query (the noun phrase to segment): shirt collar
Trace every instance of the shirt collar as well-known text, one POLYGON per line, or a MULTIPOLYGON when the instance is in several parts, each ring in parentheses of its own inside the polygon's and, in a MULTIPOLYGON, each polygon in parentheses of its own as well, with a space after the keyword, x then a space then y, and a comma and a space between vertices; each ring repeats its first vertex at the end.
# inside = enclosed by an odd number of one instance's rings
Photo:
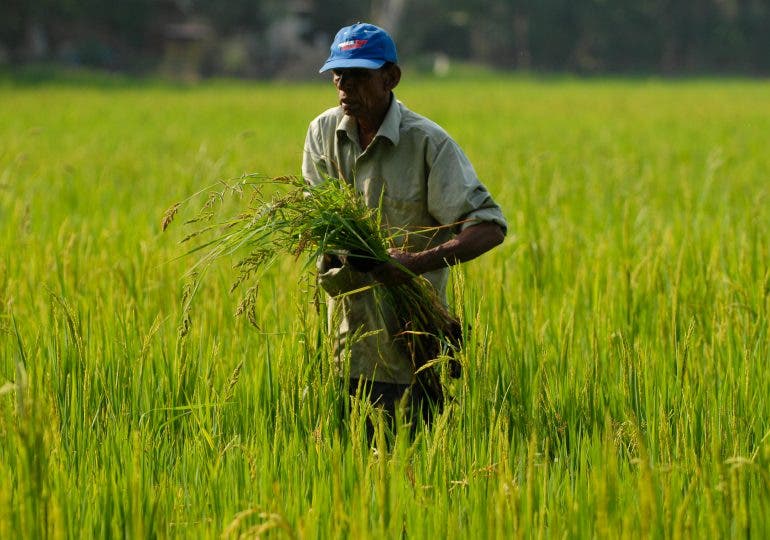
MULTIPOLYGON (((374 139, 382 137, 390 140, 393 145, 398 145, 400 137, 400 129, 401 117, 400 102, 392 95, 391 103, 384 119, 374 139)), ((351 141, 358 141, 357 126, 355 119, 345 114, 338 124, 336 131, 338 134, 345 134, 351 141)))

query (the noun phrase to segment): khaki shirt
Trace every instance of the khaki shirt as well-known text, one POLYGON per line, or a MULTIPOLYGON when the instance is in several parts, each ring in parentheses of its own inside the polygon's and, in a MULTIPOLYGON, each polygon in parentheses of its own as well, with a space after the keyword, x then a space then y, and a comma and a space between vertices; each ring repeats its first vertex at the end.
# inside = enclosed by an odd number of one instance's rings
MULTIPOLYGON (((321 183, 325 175, 343 179, 361 192, 369 208, 381 205, 383 222, 386 227, 406 233, 399 242, 401 248, 416 252, 439 245, 464 228, 479 222, 496 222, 506 231, 507 224, 499 207, 479 180, 472 166, 460 148, 439 125, 407 109, 395 96, 378 132, 367 149, 360 149, 356 119, 345 115, 340 107, 327 110, 310 123, 305 143, 302 170, 304 178, 311 184, 321 183), (438 226, 448 226, 442 229, 424 230, 438 226)), ((405 352, 393 338, 398 331, 393 314, 378 302, 372 289, 344 296, 340 294, 373 284, 371 277, 348 266, 328 269, 319 264, 319 282, 329 295, 329 323, 336 336, 335 353, 341 375, 393 383, 412 383, 414 374, 411 362, 405 352)), ((448 272, 447 268, 424 274, 437 290, 440 298, 445 299, 448 272)))

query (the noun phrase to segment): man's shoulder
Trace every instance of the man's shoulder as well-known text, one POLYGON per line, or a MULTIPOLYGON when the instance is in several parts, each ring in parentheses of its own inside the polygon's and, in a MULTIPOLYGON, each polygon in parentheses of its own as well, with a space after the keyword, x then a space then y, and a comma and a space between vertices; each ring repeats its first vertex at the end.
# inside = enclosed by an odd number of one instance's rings
POLYGON ((311 126, 326 127, 332 126, 335 128, 344 116, 344 112, 340 106, 336 106, 328 109, 323 112, 311 121, 311 126))
POLYGON ((438 143, 451 138, 446 130, 436 122, 425 116, 415 112, 406 107, 403 103, 399 102, 401 113, 401 129, 403 133, 410 133, 424 137, 434 142, 438 143))

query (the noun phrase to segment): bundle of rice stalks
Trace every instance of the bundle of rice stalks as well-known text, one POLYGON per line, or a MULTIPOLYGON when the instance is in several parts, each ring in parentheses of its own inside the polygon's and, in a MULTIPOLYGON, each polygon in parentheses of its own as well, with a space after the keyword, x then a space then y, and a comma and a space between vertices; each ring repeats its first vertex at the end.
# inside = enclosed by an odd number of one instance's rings
MULTIPOLYGON (((237 275, 230 292, 244 284, 249 285, 238 308, 238 314, 245 314, 256 325, 256 297, 261 276, 281 256, 306 256, 306 268, 310 269, 317 258, 326 254, 334 254, 345 257, 357 270, 366 271, 392 260, 388 253, 400 232, 388 233, 382 227, 379 209, 368 208, 361 196, 347 183, 331 178, 316 186, 310 186, 301 178, 289 176, 274 178, 249 173, 231 184, 223 183, 222 189, 212 192, 198 215, 187 223, 200 227, 182 241, 199 240, 198 244, 187 253, 203 253, 190 271, 199 275, 214 261, 223 257, 236 257, 237 275), (224 219, 216 219, 218 203, 233 194, 248 196, 248 210, 224 219)), ((461 325, 438 297, 434 288, 424 277, 414 276, 406 283, 392 286, 376 285, 372 289, 382 304, 388 306, 397 316, 400 328, 398 336, 413 364, 418 380, 440 399, 442 395, 438 374, 433 366, 442 353, 460 346, 461 325)), ((163 217, 162 226, 167 227, 179 208, 178 204, 171 207, 163 217)))

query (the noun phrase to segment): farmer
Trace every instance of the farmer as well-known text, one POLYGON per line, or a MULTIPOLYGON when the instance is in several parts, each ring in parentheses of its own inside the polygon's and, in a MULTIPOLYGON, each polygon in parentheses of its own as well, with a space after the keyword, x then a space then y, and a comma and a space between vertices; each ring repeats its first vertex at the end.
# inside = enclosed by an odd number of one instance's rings
POLYGON ((362 391, 373 404, 393 415, 404 394, 410 418, 430 419, 431 409, 443 402, 443 396, 417 383, 413 362, 397 337, 403 330, 395 325, 392 314, 377 303, 371 284, 395 285, 424 274, 445 302, 449 266, 475 258, 503 242, 507 226, 501 211, 479 179, 460 147, 439 125, 409 110, 393 93, 401 78, 395 43, 385 30, 370 24, 359 23, 340 29, 331 46, 330 55, 319 72, 331 72, 339 103, 310 122, 305 142, 302 169, 305 180, 314 186, 330 175, 354 185, 371 208, 380 206, 384 225, 391 231, 403 231, 399 246, 390 250, 391 261, 370 269, 343 255, 327 255, 319 263, 319 283, 329 296, 329 323, 335 334, 335 354, 340 375, 351 396, 362 391))

